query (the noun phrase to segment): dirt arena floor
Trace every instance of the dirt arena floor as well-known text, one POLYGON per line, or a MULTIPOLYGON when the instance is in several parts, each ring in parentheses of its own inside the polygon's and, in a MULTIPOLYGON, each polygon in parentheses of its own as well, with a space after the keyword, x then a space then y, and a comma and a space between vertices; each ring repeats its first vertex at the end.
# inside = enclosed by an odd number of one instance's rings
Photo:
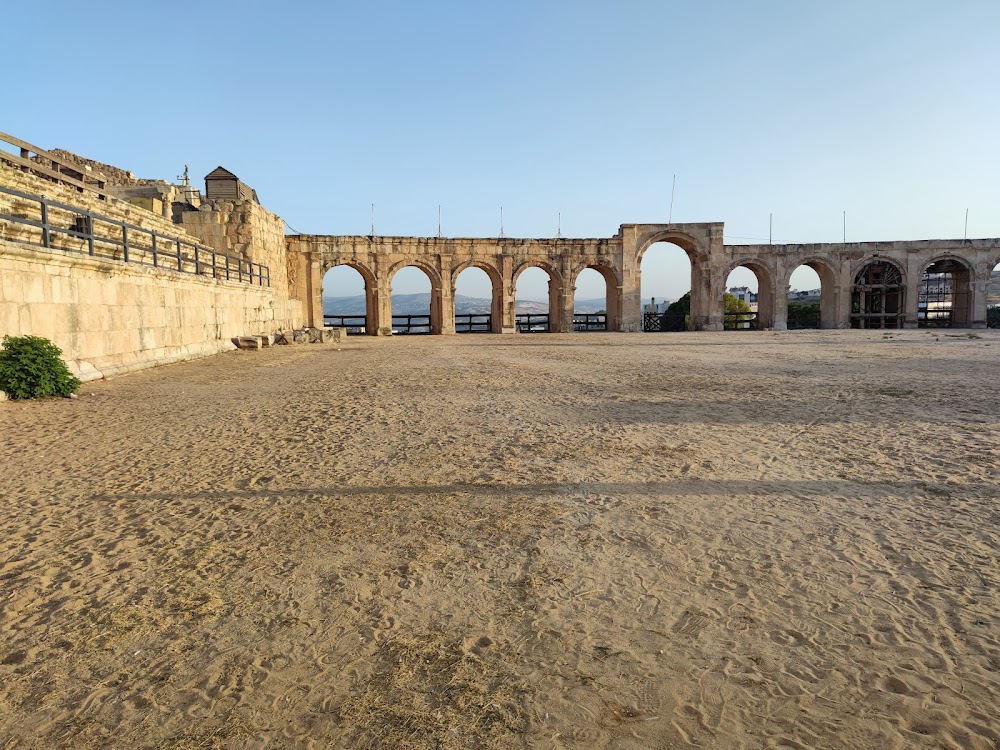
POLYGON ((995 749, 1000 734, 1000 332, 789 332, 352 338, 345 343, 238 352, 83 386, 79 399, 0 405, 0 748, 698 748, 995 749))

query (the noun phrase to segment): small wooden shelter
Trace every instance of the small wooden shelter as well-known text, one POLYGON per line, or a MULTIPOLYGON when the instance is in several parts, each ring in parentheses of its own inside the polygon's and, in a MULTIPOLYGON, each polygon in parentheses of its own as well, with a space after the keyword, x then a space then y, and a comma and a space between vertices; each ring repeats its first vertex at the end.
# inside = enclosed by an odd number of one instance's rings
POLYGON ((206 200, 229 200, 233 201, 252 200, 259 204, 256 192, 242 181, 235 175, 224 168, 220 166, 205 176, 206 200))

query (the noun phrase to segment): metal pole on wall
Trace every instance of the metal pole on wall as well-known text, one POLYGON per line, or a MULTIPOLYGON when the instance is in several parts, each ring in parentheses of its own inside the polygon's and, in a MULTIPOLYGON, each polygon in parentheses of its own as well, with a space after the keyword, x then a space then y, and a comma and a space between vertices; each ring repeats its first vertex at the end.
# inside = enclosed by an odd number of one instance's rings
POLYGON ((672 185, 670 205, 668 217, 668 224, 672 224, 672 213, 674 202, 675 191, 676 183, 676 174, 673 175, 672 185))
POLYGON ((846 246, 846 211, 847 210, 843 211, 843 242, 846 246))
POLYGON ((437 237, 440 238, 442 237, 441 222, 441 206, 439 203, 438 210, 438 230, 437 237))
POLYGON ((374 202, 371 205, 371 236, 375 238, 375 221, 374 206, 374 202))
POLYGON ((969 210, 967 207, 965 217, 965 226, 963 238, 963 241, 967 240, 968 220, 969 210))
POLYGON ((773 237, 773 213, 769 213, 769 245, 773 244, 772 243, 773 237))

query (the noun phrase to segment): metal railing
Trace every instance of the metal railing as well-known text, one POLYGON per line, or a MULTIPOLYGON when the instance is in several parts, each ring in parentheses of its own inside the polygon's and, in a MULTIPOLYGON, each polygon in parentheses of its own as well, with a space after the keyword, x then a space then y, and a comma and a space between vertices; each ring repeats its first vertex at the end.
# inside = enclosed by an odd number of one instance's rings
POLYGON ((20 157, 0 147, 0 159, 24 171, 29 171, 40 177, 69 186, 80 192, 90 192, 95 194, 98 200, 108 201, 109 195, 105 190, 106 182, 103 175, 90 173, 83 167, 6 133, 0 131, 0 143, 5 143, 18 149, 20 157))
POLYGON ((461 333, 492 332, 492 314, 455 314, 455 327, 456 333, 461 333))
POLYGON ((526 314, 516 314, 516 325, 518 332, 523 333, 546 332, 550 332, 550 323, 548 314, 526 314))
POLYGON ((724 312, 724 330, 758 330, 759 326, 757 312, 724 312))
POLYGON ((366 333, 367 319, 367 315, 330 315, 324 314, 324 327, 339 327, 347 329, 347 335, 358 335, 366 333))
POLYGON ((392 315, 392 333, 405 335, 426 334, 431 334, 431 315, 392 315))
MULTIPOLYGON (((71 238, 58 243, 58 249, 83 253, 92 256, 198 275, 210 275, 216 278, 270 288, 270 275, 268 266, 221 253, 173 235, 169 235, 95 213, 88 210, 0 186, 0 192, 38 205, 38 221, 27 215, 0 213, 0 219, 40 229, 40 242, 29 243, 52 249, 55 234, 71 238)), ((15 205, 11 210, 22 209, 21 205, 15 205)))
POLYGON ((585 331, 607 331, 607 317, 605 313, 574 313, 573 318, 573 322, 574 330, 578 332, 585 331))

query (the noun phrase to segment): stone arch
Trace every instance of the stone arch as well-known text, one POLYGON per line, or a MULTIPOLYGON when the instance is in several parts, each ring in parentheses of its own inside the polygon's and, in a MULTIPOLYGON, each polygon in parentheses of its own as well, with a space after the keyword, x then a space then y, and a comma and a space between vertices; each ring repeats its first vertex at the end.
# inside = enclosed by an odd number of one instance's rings
POLYGON ((851 280, 851 313, 850 320, 852 328, 902 328, 904 323, 906 304, 905 296, 907 279, 905 270, 901 264, 885 256, 869 256, 853 264, 851 280))
POLYGON ((389 313, 391 317, 391 300, 392 280, 399 271, 407 267, 414 267, 419 269, 428 277, 431 287, 430 314, 430 334, 441 334, 443 329, 442 310, 442 281, 440 272, 434 266, 419 258, 409 258, 395 262, 388 270, 385 277, 385 290, 389 307, 389 313))
MULTIPOLYGON (((758 283, 758 306, 757 323, 759 328, 773 328, 775 323, 775 298, 776 294, 775 285, 776 272, 765 260, 759 258, 755 259, 734 259, 728 266, 723 277, 725 281, 735 269, 741 267, 749 269, 756 276, 758 283)), ((724 299, 720 298, 716 303, 719 307, 724 305, 724 299)), ((724 282, 724 293, 726 284, 724 282)))
POLYGON ((692 330, 701 330, 704 324, 708 322, 709 316, 705 311, 721 306, 721 300, 717 302, 708 299, 711 280, 707 270, 710 266, 708 249, 694 235, 675 229, 661 229, 644 234, 638 242, 635 260, 635 289, 641 292, 642 284, 642 261, 649 248, 658 243, 669 243, 678 247, 686 253, 690 264, 690 312, 689 317, 692 330))
POLYGON ((511 289, 516 307, 516 296, 517 280, 524 271, 533 267, 540 268, 549 275, 549 294, 548 331, 553 332, 558 332, 562 330, 563 318, 563 276, 555 265, 546 260, 540 259, 530 259, 519 263, 513 271, 511 289))
POLYGON ((696 262, 702 262, 708 258, 708 252, 701 247, 699 240, 695 236, 679 230, 665 229, 649 233, 641 238, 637 246, 637 251, 635 261, 636 267, 640 267, 643 256, 651 245, 662 242, 668 242, 682 248, 688 255, 694 270, 696 262))
POLYGON ((964 258, 952 253, 945 253, 934 257, 922 265, 918 275, 919 281, 917 321, 919 327, 970 327, 974 318, 973 311, 974 296, 973 285, 976 279, 975 268, 964 258))
POLYGON ((606 301, 605 305, 606 321, 606 331, 619 331, 621 327, 622 305, 622 277, 616 268, 608 264, 585 260, 572 269, 572 282, 574 297, 578 278, 583 271, 590 269, 597 271, 603 278, 606 285, 606 301))
POLYGON ((776 291, 787 296, 790 285, 790 277, 800 266, 806 266, 812 269, 820 279, 820 313, 819 328, 824 329, 831 329, 836 328, 837 303, 838 293, 838 269, 829 259, 818 256, 809 256, 799 260, 795 260, 789 263, 789 267, 784 275, 782 282, 776 291))
MULTIPOLYGON (((379 312, 378 297, 379 293, 377 276, 367 265, 353 260, 324 259, 321 265, 321 280, 325 279, 327 272, 337 267, 344 266, 352 268, 361 275, 365 285, 366 310, 365 319, 365 333, 369 335, 378 335, 379 319, 379 312)), ((320 286, 320 294, 322 294, 322 280, 320 286)), ((322 298, 319 303, 322 307, 322 298)))
POLYGON ((455 296, 457 280, 461 273, 470 268, 477 268, 484 271, 490 279, 492 291, 491 300, 490 333, 501 333, 503 325, 503 278, 499 268, 485 260, 470 259, 453 266, 451 270, 452 300, 455 296))

